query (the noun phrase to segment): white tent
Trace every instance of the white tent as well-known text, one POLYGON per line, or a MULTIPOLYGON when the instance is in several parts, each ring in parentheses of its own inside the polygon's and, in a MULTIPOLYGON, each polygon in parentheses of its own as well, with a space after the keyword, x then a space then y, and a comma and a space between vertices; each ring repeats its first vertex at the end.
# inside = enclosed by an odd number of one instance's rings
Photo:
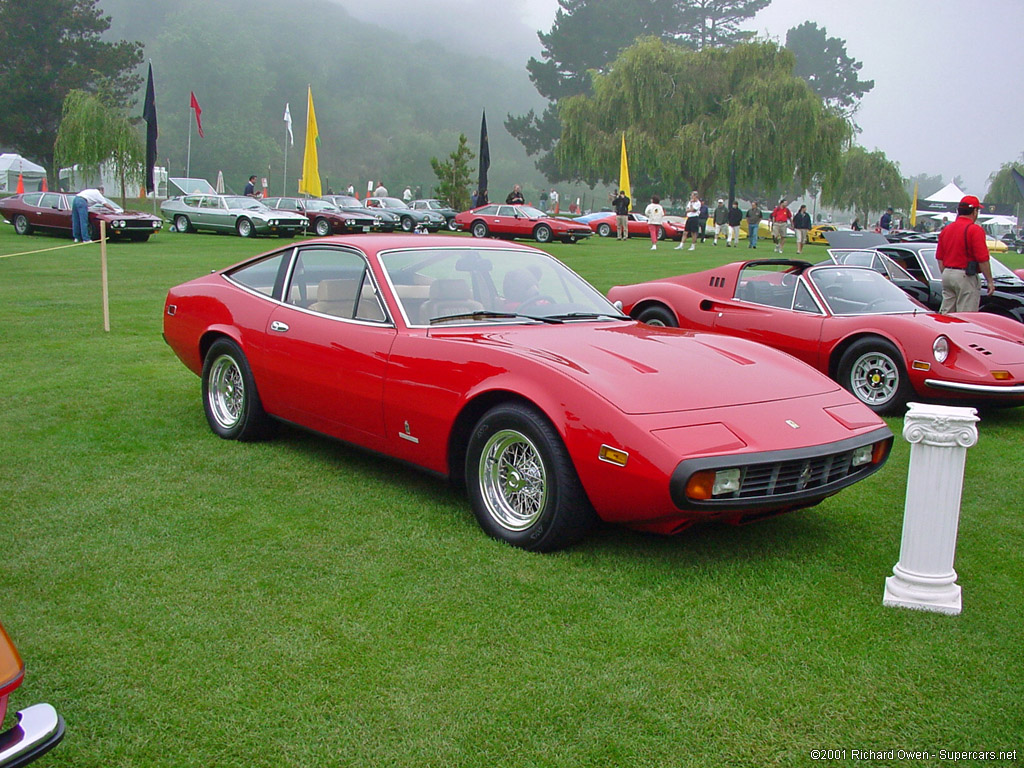
POLYGON ((25 191, 39 191, 46 176, 45 168, 14 153, 0 154, 0 191, 16 192, 19 173, 22 177, 25 191))
MULTIPOLYGON (((88 187, 96 187, 103 186, 105 194, 108 198, 121 197, 122 193, 120 177, 114 168, 108 162, 100 165, 100 176, 82 173, 78 165, 60 169, 58 176, 60 187, 68 192, 75 192, 88 187)), ((168 173, 166 168, 158 166, 154 168, 155 197, 167 197, 167 187, 168 173)), ((125 197, 143 197, 144 182, 140 184, 130 184, 125 193, 125 197)))
POLYGON ((924 199, 929 201, 949 203, 958 203, 967 194, 962 190, 952 181, 950 183, 932 195, 924 199))

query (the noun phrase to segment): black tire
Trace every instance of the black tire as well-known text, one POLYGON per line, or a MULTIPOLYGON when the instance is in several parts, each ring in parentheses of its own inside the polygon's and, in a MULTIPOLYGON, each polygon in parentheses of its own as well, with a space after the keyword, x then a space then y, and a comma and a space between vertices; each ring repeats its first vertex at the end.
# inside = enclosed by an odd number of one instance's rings
MULTIPOLYGON (((90 221, 88 225, 88 229, 90 240, 95 241, 100 241, 100 229, 99 224, 90 221)), ((106 235, 109 242, 111 238, 110 228, 107 227, 106 235)))
POLYGON ((612 233, 612 229, 610 224, 606 223, 600 223, 597 228, 597 234, 602 237, 610 237, 612 233))
POLYGON ((489 234, 489 229, 486 223, 482 221, 474 221, 471 227, 471 233, 474 237, 481 238, 486 238, 489 234))
POLYGON ((467 448, 466 473, 468 492, 474 512, 480 525, 487 534, 514 546, 533 551, 551 551, 566 547, 580 540, 592 526, 596 517, 581 485, 571 460, 558 433, 543 415, 530 406, 511 403, 496 406, 482 416, 474 430, 467 448))
POLYGON ((547 243, 551 241, 553 236, 553 232, 549 226, 544 224, 539 224, 534 231, 534 237, 537 243, 547 243))
POLYGON ((405 216, 401 218, 401 227, 403 231, 407 232, 411 232, 415 228, 416 224, 412 217, 405 216))
POLYGON ((321 237, 325 237, 330 235, 332 231, 331 223, 325 217, 318 217, 314 223, 314 230, 317 236, 321 237))
POLYGON ((14 218, 13 224, 16 234, 21 235, 28 235, 32 233, 33 229, 26 216, 22 214, 18 214, 14 218))
POLYGON ((174 227, 177 232, 195 232, 188 217, 184 215, 179 215, 174 217, 174 227))
POLYGON ((242 217, 236 221, 236 231, 238 235, 244 238, 251 238, 256 236, 255 228, 251 221, 248 218, 242 217))
POLYGON ((667 308, 661 305, 651 306, 646 308, 637 315, 637 320, 642 323, 654 326, 663 327, 678 327, 678 322, 674 314, 667 308))
POLYGON ((838 382, 859 400, 880 415, 892 415, 902 411, 912 391, 909 382, 902 356, 896 347, 887 340, 879 338, 865 338, 854 343, 844 352, 838 367, 838 382))
POLYGON ((251 370, 242 351, 235 342, 229 339, 220 339, 212 344, 205 357, 202 374, 202 393, 205 415, 212 431, 222 438, 243 441, 252 441, 264 439, 272 435, 277 424, 264 411, 251 370))

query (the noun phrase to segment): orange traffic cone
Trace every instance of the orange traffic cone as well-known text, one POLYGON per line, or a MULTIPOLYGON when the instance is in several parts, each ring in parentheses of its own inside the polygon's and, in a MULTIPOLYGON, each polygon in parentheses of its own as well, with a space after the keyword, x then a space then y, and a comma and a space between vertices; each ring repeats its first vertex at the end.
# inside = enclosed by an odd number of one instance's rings
POLYGON ((48 190, 47 178, 44 176, 42 180, 41 187, 40 191, 45 192, 49 191, 48 190))
POLYGON ((23 194, 25 190, 24 191, 24 187, 23 174, 19 173, 16 190, 16 194, 23 194))

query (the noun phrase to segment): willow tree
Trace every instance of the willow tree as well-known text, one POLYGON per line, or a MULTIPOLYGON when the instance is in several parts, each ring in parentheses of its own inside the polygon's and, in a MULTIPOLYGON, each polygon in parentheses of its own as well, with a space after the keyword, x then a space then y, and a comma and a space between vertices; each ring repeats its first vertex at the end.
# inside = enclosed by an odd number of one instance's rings
POLYGON ((862 223, 867 224, 871 219, 871 213, 880 213, 889 207, 906 211, 911 203, 897 164, 889 160, 882 151, 869 152, 863 147, 854 145, 843 156, 839 174, 827 180, 822 189, 822 200, 826 205, 855 210, 862 223))
POLYGON ((794 55, 772 42, 744 43, 730 49, 711 48, 695 51, 647 37, 624 51, 605 74, 593 75, 593 94, 574 96, 560 106, 562 133, 554 154, 563 172, 580 180, 612 182, 618 178, 621 135, 625 133, 632 177, 645 179, 656 195, 680 197, 695 189, 703 195, 724 188, 733 162, 739 183, 777 187, 795 182, 806 188, 816 176, 836 173, 843 148, 852 136, 851 124, 823 104, 802 79, 793 75, 794 55))
POLYGON ((989 176, 989 186, 984 198, 984 202, 1011 205, 1016 205, 1022 203, 1022 192, 1013 178, 1012 171, 1015 170, 1019 173, 1024 173, 1024 153, 1017 161, 1003 164, 1000 169, 989 176))
POLYGON ((97 97, 79 90, 72 90, 65 99, 54 149, 54 159, 60 166, 78 166, 79 173, 88 178, 101 175, 101 166, 105 165, 120 179, 122 206, 125 206, 125 192, 129 184, 142 186, 145 170, 145 145, 137 128, 121 109, 107 105, 97 97))

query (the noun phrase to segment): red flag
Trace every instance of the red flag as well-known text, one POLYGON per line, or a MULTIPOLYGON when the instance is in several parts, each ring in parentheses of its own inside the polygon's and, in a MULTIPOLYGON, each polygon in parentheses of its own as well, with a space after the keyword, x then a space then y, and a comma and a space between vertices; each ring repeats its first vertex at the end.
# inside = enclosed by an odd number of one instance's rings
POLYGON ((201 113, 202 111, 195 97, 194 92, 190 92, 190 106, 195 112, 197 127, 200 138, 204 138, 204 135, 201 123, 201 113))

